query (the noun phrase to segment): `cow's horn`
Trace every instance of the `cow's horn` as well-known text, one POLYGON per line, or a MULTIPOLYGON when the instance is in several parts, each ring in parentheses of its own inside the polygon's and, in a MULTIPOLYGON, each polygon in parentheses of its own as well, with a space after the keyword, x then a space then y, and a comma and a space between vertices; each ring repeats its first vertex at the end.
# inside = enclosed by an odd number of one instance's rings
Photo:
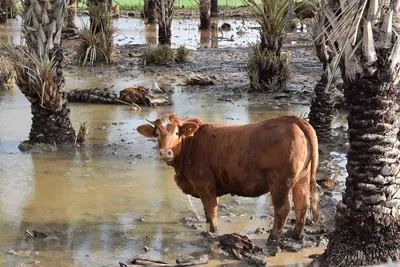
POLYGON ((147 119, 145 120, 148 121, 150 124, 155 125, 155 121, 151 121, 147 119))

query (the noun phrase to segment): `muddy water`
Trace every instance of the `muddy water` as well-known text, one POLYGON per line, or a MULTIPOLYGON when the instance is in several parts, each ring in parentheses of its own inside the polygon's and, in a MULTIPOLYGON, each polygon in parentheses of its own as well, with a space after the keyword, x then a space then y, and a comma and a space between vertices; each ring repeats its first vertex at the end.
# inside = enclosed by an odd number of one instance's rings
MULTIPOLYGON (((257 41, 258 35, 257 24, 253 21, 238 19, 213 20, 216 29, 199 31, 199 19, 185 19, 181 18, 173 20, 171 27, 172 33, 172 47, 175 48, 184 45, 188 48, 192 49, 196 49, 200 47, 214 47, 247 46, 248 44, 257 41), (218 29, 224 23, 228 23, 232 25, 231 30, 225 31, 218 29)), ((113 20, 113 24, 117 31, 114 38, 115 44, 157 44, 157 24, 145 24, 143 20, 136 18, 119 18, 113 20)), ((8 21, 7 25, 0 25, 0 38, 6 38, 13 41, 16 45, 20 43, 20 30, 21 18, 16 20, 14 19, 8 21)), ((81 28, 89 23, 88 16, 80 16, 76 18, 76 25, 81 28)))
MULTIPOLYGON (((286 114, 305 114, 309 107, 292 105, 290 110, 269 110, 250 106, 245 95, 233 104, 229 102, 220 102, 215 94, 207 93, 189 93, 175 84, 169 84, 166 77, 164 86, 175 88, 175 93, 171 96, 175 106, 154 108, 143 108, 140 113, 131 111, 125 106, 71 104, 71 117, 74 128, 78 128, 79 122, 88 121, 90 134, 86 145, 47 153, 23 153, 18 150, 19 143, 28 138, 31 120, 29 103, 17 88, 0 94, 0 266, 9 266, 39 262, 44 266, 93 266, 112 265, 136 257, 173 262, 179 253, 201 252, 205 249, 191 242, 200 238, 200 233, 206 230, 201 202, 197 199, 191 198, 198 213, 203 216, 201 223, 196 224, 196 230, 179 223, 181 219, 193 213, 187 197, 178 189, 173 180, 173 170, 157 161, 155 144, 140 136, 134 129, 147 118, 154 119, 158 113, 175 112, 184 117, 197 115, 206 120, 218 123, 247 123, 286 114), (44 232, 50 236, 44 239, 26 239, 23 232, 34 229, 44 232), (17 255, 5 254, 11 250, 17 251, 17 255)), ((220 234, 236 232, 248 235, 260 245, 266 243, 266 235, 254 235, 255 230, 260 227, 271 228, 271 221, 259 217, 273 214, 268 194, 259 198, 221 197, 220 202, 228 208, 220 211, 220 234)), ((151 86, 152 76, 142 75, 134 79, 114 76, 112 69, 104 68, 104 76, 95 76, 85 71, 69 69, 65 71, 67 89, 86 88, 113 84, 116 92, 134 84, 151 86)), ((196 21, 183 20, 173 25, 182 29, 182 36, 193 36, 184 42, 180 35, 172 36, 175 46, 185 43, 192 47, 209 46, 238 45, 230 41, 211 38, 213 33, 198 33, 196 21)), ((116 27, 123 27, 124 37, 116 37, 117 42, 126 43, 132 40, 136 43, 155 42, 154 30, 146 26, 137 19, 116 19, 116 27), (147 32, 143 40, 136 34, 141 31, 147 32)), ((305 264, 311 260, 306 255, 320 253, 322 249, 311 249, 298 253, 282 253, 270 259, 270 266, 294 266, 299 263, 305 264)), ((11 20, 9 25, 0 31, 1 35, 19 42, 18 21, 11 20)), ((226 263, 225 256, 217 252, 207 266, 216 266, 226 263)))
MULTIPOLYGON (((95 266, 112 264, 136 257, 142 257, 173 262, 177 254, 205 250, 188 242, 200 238, 200 232, 205 230, 204 217, 196 230, 179 223, 180 219, 193 213, 187 198, 173 182, 173 170, 157 161, 155 144, 140 136, 134 129, 148 118, 155 118, 158 113, 175 112, 184 117, 195 114, 206 120, 221 123, 246 123, 285 114, 302 114, 309 108, 301 106, 288 111, 274 111, 250 108, 245 97, 234 104, 218 101, 214 96, 206 94, 193 94, 178 90, 173 95, 174 107, 143 108, 141 112, 133 112, 126 106, 71 104, 71 118, 76 129, 83 120, 89 122, 90 134, 87 144, 80 147, 39 154, 28 154, 20 152, 17 147, 20 142, 27 139, 30 126, 30 108, 28 102, 15 87, 10 91, 0 93, 0 265, 13 266, 18 264, 40 262, 45 266, 57 265, 61 262, 66 266, 95 266), (27 229, 46 232, 50 237, 43 239, 26 239, 23 232, 27 229), (28 255, 10 255, 5 253, 11 249, 17 251, 25 251, 28 255), (144 247, 151 248, 146 253, 144 247)), ((259 218, 263 215, 273 215, 268 194, 259 198, 221 197, 220 202, 229 208, 220 212, 220 233, 240 232, 248 235, 262 244, 266 241, 266 235, 254 235, 255 230, 260 227, 271 227, 271 221, 259 218)), ((307 254, 321 253, 321 249, 313 249, 296 254, 291 253, 271 258, 271 266, 290 266, 299 262, 308 263, 307 254)), ((75 73, 66 73, 68 89, 82 87, 82 79, 89 88, 103 84, 99 79, 86 77, 83 72, 78 80, 75 73)), ((225 257, 218 253, 207 266, 216 266, 222 264, 225 257)), ((121 90, 133 81, 120 79, 115 84, 115 90, 121 90)), ((199 200, 192 198, 196 210, 203 216, 202 206, 199 200)), ((150 83, 149 77, 142 76, 136 82, 142 84, 150 83)))

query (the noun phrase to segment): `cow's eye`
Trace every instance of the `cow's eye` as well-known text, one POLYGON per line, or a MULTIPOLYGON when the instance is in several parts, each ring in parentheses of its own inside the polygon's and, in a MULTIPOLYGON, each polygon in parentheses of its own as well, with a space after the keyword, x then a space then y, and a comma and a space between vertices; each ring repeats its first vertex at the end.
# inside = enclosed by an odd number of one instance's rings
POLYGON ((156 133, 156 137, 159 137, 159 135, 160 134, 156 133))
POLYGON ((179 136, 179 132, 176 132, 176 135, 179 136))

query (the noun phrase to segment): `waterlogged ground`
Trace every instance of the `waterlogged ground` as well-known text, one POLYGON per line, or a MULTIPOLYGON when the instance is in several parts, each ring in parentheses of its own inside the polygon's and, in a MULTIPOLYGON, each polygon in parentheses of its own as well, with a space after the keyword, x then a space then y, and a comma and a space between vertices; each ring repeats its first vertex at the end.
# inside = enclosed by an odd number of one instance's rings
MULTIPOLYGON (((173 25, 192 38, 182 43, 194 49, 190 62, 178 67, 185 73, 196 71, 202 73, 211 72, 217 76, 217 84, 209 89, 182 86, 183 76, 175 66, 140 68, 137 57, 141 48, 135 45, 147 42, 140 33, 145 31, 146 27, 140 20, 121 18, 116 21, 116 26, 123 28, 124 37, 116 41, 127 45, 117 50, 121 63, 112 67, 81 68, 71 65, 65 66, 66 90, 100 87, 113 84, 116 92, 132 85, 152 86, 154 80, 171 93, 172 106, 152 108, 145 107, 139 112, 130 111, 129 106, 71 104, 71 119, 76 130, 84 120, 89 124, 90 135, 85 145, 43 153, 23 153, 18 150, 19 143, 28 138, 31 120, 29 103, 16 87, 0 94, 0 266, 15 266, 21 264, 35 264, 39 266, 118 266, 119 260, 124 262, 137 257, 174 262, 178 254, 209 253, 211 260, 206 266, 218 266, 229 264, 246 267, 246 263, 234 261, 215 247, 210 253, 209 248, 196 241, 202 240, 201 232, 207 230, 201 204, 198 199, 191 198, 195 209, 202 217, 200 223, 182 224, 182 219, 194 213, 186 195, 182 193, 173 180, 173 169, 158 162, 154 143, 139 135, 134 129, 147 119, 153 119, 159 114, 175 112, 184 117, 196 115, 207 121, 218 123, 248 123, 287 114, 305 115, 309 110, 309 101, 313 85, 318 78, 319 66, 310 46, 290 43, 288 49, 292 50, 294 75, 288 87, 292 92, 271 97, 245 93, 243 89, 247 82, 244 71, 246 48, 230 48, 228 44, 237 47, 238 43, 218 39, 218 48, 209 48, 213 39, 205 38, 209 44, 200 46, 200 34, 197 28, 198 20, 176 20, 173 25), (48 234, 48 238, 26 238, 24 230, 36 230, 48 234), (128 53, 134 54, 133 59, 127 57, 128 53)), ((268 194, 258 198, 220 197, 219 222, 220 234, 236 232, 247 235, 258 245, 265 247, 267 233, 255 234, 258 228, 271 229, 273 212, 268 194)), ((300 263, 305 265, 312 260, 307 255, 323 252, 323 247, 304 250, 300 253, 280 253, 275 257, 269 257, 269 266, 296 266, 300 263)), ((331 154, 330 161, 322 164, 318 176, 322 177, 334 171, 340 170, 339 180, 344 180, 344 142, 342 147, 329 151, 322 151, 325 158, 331 154)), ((340 198, 340 192, 334 190, 333 195, 322 202, 323 214, 331 228, 335 201, 340 198)), ((13 40, 18 40, 17 21, 11 20, 8 25, 0 29, 1 35, 13 40)), ((173 35, 173 44, 179 46, 182 32, 173 35)), ((335 120, 335 128, 344 124, 343 116, 338 115, 335 120)), ((250 33, 243 41, 253 38, 250 33)), ((289 221, 288 228, 294 227, 289 221)), ((70 55, 71 49, 65 48, 70 55)))

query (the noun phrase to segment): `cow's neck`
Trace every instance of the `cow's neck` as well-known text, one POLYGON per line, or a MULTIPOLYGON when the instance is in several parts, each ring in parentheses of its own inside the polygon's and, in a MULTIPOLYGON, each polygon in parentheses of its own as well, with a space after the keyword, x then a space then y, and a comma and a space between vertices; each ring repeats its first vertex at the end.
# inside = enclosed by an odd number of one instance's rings
POLYGON ((181 147, 179 155, 175 157, 175 158, 172 164, 170 164, 174 167, 176 174, 176 175, 181 176, 183 171, 184 161, 187 157, 188 158, 193 142, 194 137, 190 137, 188 138, 184 138, 181 142, 181 147))

